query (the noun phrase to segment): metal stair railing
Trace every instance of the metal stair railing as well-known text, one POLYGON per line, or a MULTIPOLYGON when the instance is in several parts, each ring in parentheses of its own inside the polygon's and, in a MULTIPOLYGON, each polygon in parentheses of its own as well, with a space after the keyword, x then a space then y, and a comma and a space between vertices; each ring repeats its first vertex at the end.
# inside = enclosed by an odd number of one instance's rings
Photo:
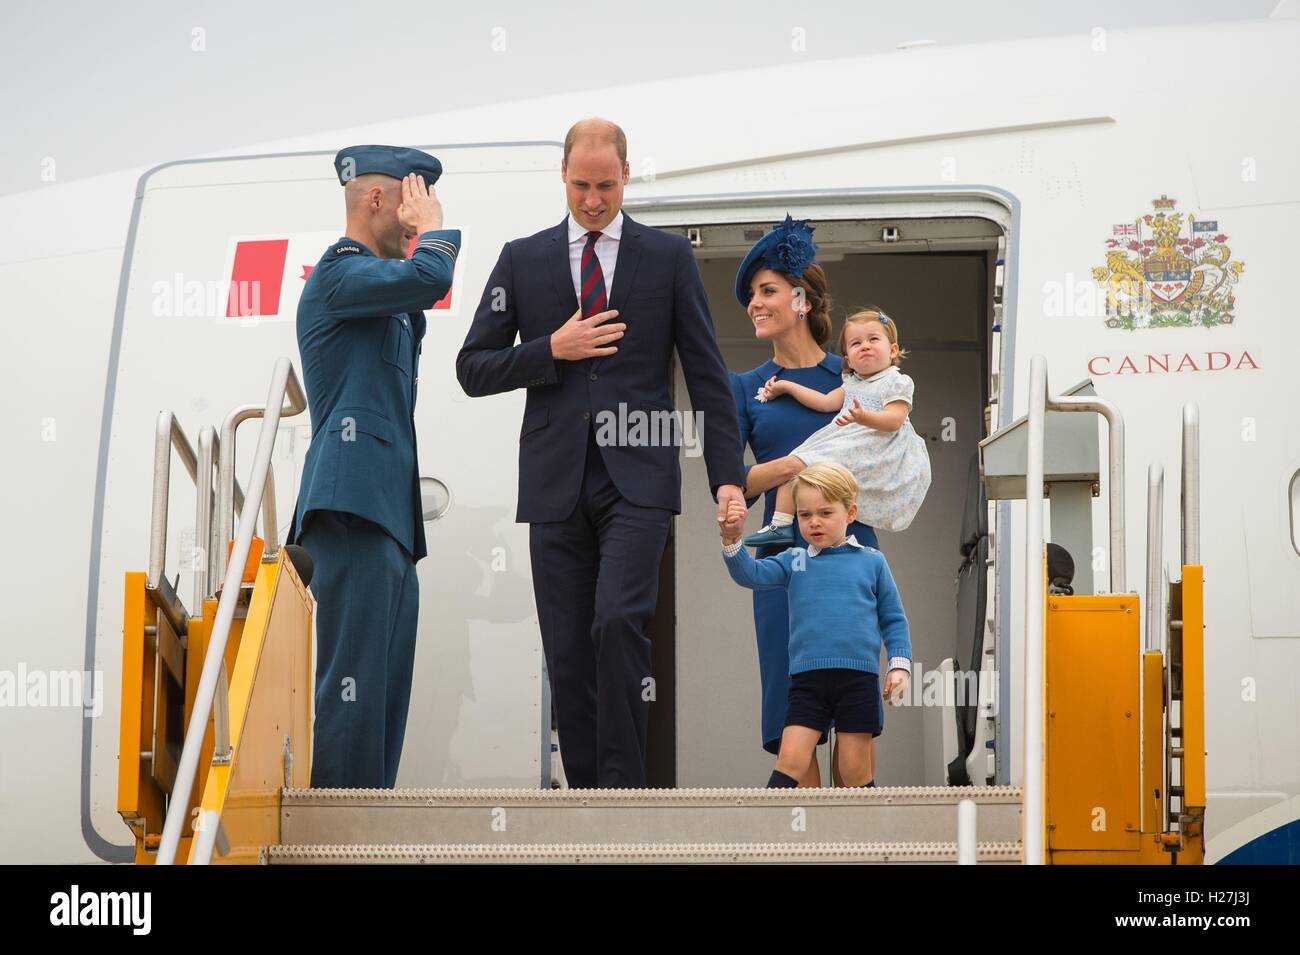
POLYGON ((1045 425, 1047 411, 1096 412, 1106 418, 1109 428, 1108 495, 1109 505, 1109 562, 1110 592, 1126 593, 1124 550, 1125 513, 1124 490, 1124 431, 1122 415, 1114 404, 1102 398, 1090 396, 1053 396, 1049 390, 1046 357, 1034 354, 1030 365, 1026 481, 1026 544, 1024 682, 1024 740, 1023 791, 1024 821, 1023 860, 1027 865, 1045 863, 1044 692, 1044 641, 1045 587, 1043 566, 1045 549, 1043 525, 1045 425))
MULTIPOLYGON (((1184 683, 1182 644, 1185 635, 1181 609, 1175 619, 1172 600, 1163 620, 1168 638, 1165 659, 1166 673, 1164 691, 1165 720, 1164 749, 1164 797, 1162 801, 1162 833, 1178 836, 1170 845, 1181 846, 1186 836, 1188 817, 1186 811, 1187 762, 1186 757, 1184 683), (1178 703, 1178 719, 1174 715, 1174 703, 1178 703)), ((1180 494, 1181 525, 1180 530, 1180 558, 1182 567, 1200 566, 1200 501, 1199 406, 1190 402, 1184 405, 1182 421, 1182 464, 1180 494)), ((1183 607, 1180 581, 1178 605, 1183 607)), ((1164 592, 1170 593, 1171 585, 1165 585, 1164 592)))
POLYGON ((1200 501, 1199 434, 1200 430, 1199 407, 1194 403, 1187 403, 1183 410, 1181 506, 1182 510, 1181 553, 1182 565, 1200 566, 1200 501))
MULTIPOLYGON (((275 490, 269 483, 271 458, 281 417, 295 416, 306 409, 306 396, 288 357, 276 361, 265 407, 258 410, 262 419, 245 505, 241 510, 233 549, 225 566, 225 577, 178 766, 175 786, 170 797, 155 864, 173 864, 185 821, 208 719, 212 714, 224 665, 225 650, 241 588, 243 572, 253 537, 258 509, 267 490, 272 498, 275 490)), ((224 423, 220 452, 223 464, 229 455, 230 467, 221 483, 221 495, 233 498, 233 429, 240 420, 258 415, 248 414, 249 405, 233 410, 224 423)), ((220 700, 215 731, 218 742, 215 758, 229 752, 228 699, 220 700)), ((207 855, 196 853, 196 861, 208 862, 220 820, 207 819, 199 831, 209 831, 197 844, 207 855)), ((268 545, 274 538, 274 506, 272 502, 266 529, 268 545)), ((225 508, 220 526, 225 527, 225 508)), ((223 685, 221 694, 224 698, 228 692, 223 685)))
MULTIPOLYGON (((170 480, 171 453, 174 448, 192 479, 198 484, 198 461, 193 447, 173 412, 166 410, 159 412, 156 425, 154 474, 152 493, 149 560, 146 578, 146 589, 177 634, 184 641, 187 632, 188 615, 172 585, 165 577, 165 568, 170 480)), ((202 509, 201 495, 198 508, 202 509)))

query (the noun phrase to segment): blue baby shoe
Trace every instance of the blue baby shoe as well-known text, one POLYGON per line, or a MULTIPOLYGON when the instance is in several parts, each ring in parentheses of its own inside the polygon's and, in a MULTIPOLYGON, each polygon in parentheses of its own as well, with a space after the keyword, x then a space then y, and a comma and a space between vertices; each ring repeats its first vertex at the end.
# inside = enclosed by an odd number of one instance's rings
POLYGON ((770 545, 789 544, 794 544, 794 529, 792 523, 779 526, 772 524, 767 525, 759 531, 744 538, 743 545, 751 547, 758 547, 770 545))

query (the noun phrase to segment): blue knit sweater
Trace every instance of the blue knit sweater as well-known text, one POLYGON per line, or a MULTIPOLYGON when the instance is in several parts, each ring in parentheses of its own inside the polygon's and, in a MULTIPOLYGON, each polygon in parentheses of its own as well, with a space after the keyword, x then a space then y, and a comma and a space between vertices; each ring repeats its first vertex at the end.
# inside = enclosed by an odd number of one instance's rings
POLYGON ((876 549, 846 542, 836 547, 817 550, 812 556, 806 548, 792 547, 773 556, 755 560, 743 546, 724 547, 724 561, 734 581, 750 589, 788 589, 790 619, 789 674, 810 670, 840 668, 863 670, 878 675, 882 640, 891 658, 911 658, 909 629, 901 598, 883 554, 876 549))

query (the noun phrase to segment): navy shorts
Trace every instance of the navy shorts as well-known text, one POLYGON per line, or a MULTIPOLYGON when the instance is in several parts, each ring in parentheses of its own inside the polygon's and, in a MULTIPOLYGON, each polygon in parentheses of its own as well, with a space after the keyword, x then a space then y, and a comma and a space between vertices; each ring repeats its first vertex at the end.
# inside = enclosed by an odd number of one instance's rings
POLYGON ((878 737, 883 729, 883 703, 877 675, 863 670, 835 668, 811 670, 792 675, 785 726, 801 726, 825 732, 833 719, 837 733, 868 733, 878 737))

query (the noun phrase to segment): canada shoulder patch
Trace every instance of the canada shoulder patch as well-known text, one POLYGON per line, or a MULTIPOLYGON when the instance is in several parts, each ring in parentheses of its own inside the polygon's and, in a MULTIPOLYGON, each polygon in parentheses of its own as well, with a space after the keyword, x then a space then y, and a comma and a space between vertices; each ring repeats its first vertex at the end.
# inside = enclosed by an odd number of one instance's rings
POLYGON ((360 254, 362 250, 358 246, 352 245, 341 245, 335 247, 334 252, 336 255, 351 254, 360 254))

